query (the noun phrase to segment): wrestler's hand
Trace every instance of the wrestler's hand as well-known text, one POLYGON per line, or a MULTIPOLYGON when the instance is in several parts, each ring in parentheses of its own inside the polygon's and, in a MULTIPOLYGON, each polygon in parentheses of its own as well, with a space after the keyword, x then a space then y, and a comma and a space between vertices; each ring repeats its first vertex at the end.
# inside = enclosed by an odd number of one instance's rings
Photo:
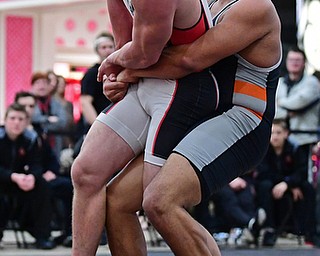
POLYGON ((130 83, 138 83, 139 79, 139 77, 134 76, 134 72, 136 71, 129 69, 125 69, 123 70, 119 73, 117 77, 117 81, 121 82, 130 83))
POLYGON ((112 102, 114 103, 119 101, 123 99, 127 92, 129 84, 117 81, 115 74, 111 74, 108 78, 105 74, 105 76, 103 76, 103 92, 106 97, 112 102))
POLYGON ((104 75, 109 76, 111 75, 109 74, 119 74, 120 71, 123 70, 123 67, 116 65, 112 63, 106 58, 107 59, 103 60, 98 69, 97 80, 98 81, 100 82, 104 80, 103 79, 104 75))

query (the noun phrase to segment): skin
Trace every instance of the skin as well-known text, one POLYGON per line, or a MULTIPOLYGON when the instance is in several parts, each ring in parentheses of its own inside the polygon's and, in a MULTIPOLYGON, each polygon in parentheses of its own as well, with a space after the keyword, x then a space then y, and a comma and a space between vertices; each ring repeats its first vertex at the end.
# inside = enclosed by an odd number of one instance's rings
MULTIPOLYGON (((220 255, 212 236, 198 223, 190 216, 186 209, 199 203, 201 199, 201 187, 197 176, 189 161, 180 155, 173 153, 142 195, 141 190, 128 187, 131 183, 137 186, 132 179, 136 178, 141 181, 142 167, 130 168, 130 174, 120 176, 121 182, 114 181, 108 185, 107 212, 107 231, 115 245, 115 255, 126 255, 130 249, 140 246, 140 242, 135 245, 135 241, 139 240, 135 218, 135 211, 141 208, 140 202, 150 221, 169 245, 175 255, 220 255), (126 177, 130 178, 130 182, 126 181, 126 177)), ((166 48, 156 64, 147 69, 135 70, 126 69, 118 75, 105 76, 104 93, 110 100, 119 100, 125 93, 128 82, 136 81, 140 77, 151 77, 176 79, 210 66, 230 55, 237 53, 253 64, 262 67, 270 67, 279 62, 281 54, 280 31, 280 23, 274 7, 270 1, 241 0, 221 18, 220 23, 194 42, 190 44, 166 48)), ((213 9, 213 14, 218 12, 229 0, 217 1, 213 9)), ((144 253, 136 254, 131 255, 147 255, 144 253)), ((140 166, 133 162, 136 166, 140 166)))
POLYGON ((286 61, 286 65, 290 79, 293 81, 296 81, 300 79, 304 71, 305 67, 305 60, 303 54, 299 52, 289 51, 287 55, 286 61))
MULTIPOLYGON (((122 169, 134 157, 134 153, 126 142, 107 126, 98 122, 94 122, 85 140, 80 153, 72 167, 71 173, 74 186, 73 215, 73 245, 72 256, 86 255, 95 255, 105 222, 106 210, 106 193, 105 186, 115 172, 122 169), (104 146, 100 147, 102 141, 104 146)), ((198 21, 201 9, 199 1, 191 0, 139 1, 134 0, 135 12, 134 18, 131 17, 121 0, 107 0, 110 17, 113 28, 117 49, 122 48, 114 54, 110 55, 101 65, 99 73, 101 80, 104 73, 118 72, 124 68, 118 65, 132 67, 132 62, 136 68, 148 66, 156 62, 169 39, 173 25, 180 28, 189 27, 198 21), (129 62, 123 63, 124 58, 129 62)), ((145 170, 149 168, 146 184, 151 180, 154 174, 158 171, 159 167, 150 164, 145 166, 145 170)))
POLYGON ((173 26, 179 28, 187 28, 193 26, 199 18, 201 12, 201 8, 198 1, 190 0, 165 0, 160 2, 155 0, 132 0, 135 9, 134 18, 131 17, 122 1, 118 0, 107 0, 108 10, 113 10, 110 14, 110 19, 114 32, 115 40, 117 43, 117 49, 119 49, 103 61, 99 69, 98 80, 101 82, 104 74, 109 75, 112 73, 117 73, 124 68, 132 68, 136 69, 149 67, 157 62, 171 35, 173 26))
MULTIPOLYGON (((71 173, 74 185, 73 216, 73 245, 72 256, 85 255, 95 255, 105 222, 106 210, 106 193, 105 186, 115 172, 125 167, 134 157, 134 153, 127 143, 108 127, 100 122, 94 122, 85 140, 80 153, 72 167, 71 173), (104 146, 100 147, 103 140, 104 146)), ((111 20, 117 48, 124 47, 102 63, 99 72, 101 81, 103 74, 117 73, 124 68, 118 65, 131 67, 130 61, 135 63, 135 67, 144 67, 156 62, 169 38, 173 26, 183 28, 196 23, 200 15, 200 5, 198 1, 190 0, 167 0, 159 2, 155 0, 133 1, 135 8, 135 14, 133 20, 121 0, 107 0, 111 20), (122 59, 128 59, 129 63, 122 63, 122 59), (194 11, 196 13, 186 12, 186 9, 194 11), (140 59, 133 61, 133 56, 140 59)), ((143 183, 147 183, 160 168, 147 163, 144 167, 149 172, 143 183)))

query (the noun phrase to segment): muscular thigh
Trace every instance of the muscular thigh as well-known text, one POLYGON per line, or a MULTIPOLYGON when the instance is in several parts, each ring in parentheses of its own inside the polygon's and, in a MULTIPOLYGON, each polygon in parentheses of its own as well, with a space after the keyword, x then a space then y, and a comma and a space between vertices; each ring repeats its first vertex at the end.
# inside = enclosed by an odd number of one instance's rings
MULTIPOLYGON (((191 207, 199 203, 201 198, 201 192, 199 180, 191 165, 188 160, 180 155, 176 154, 171 154, 159 173, 155 177, 150 184, 146 189, 144 193, 144 199, 149 200, 151 199, 157 202, 164 207, 172 204, 169 202, 173 202, 175 206, 177 204, 187 208, 191 207)), ((172 209, 161 209, 165 211, 172 209)))
POLYGON ((123 168, 135 155, 129 145, 116 133, 109 127, 99 121, 95 121, 91 127, 84 141, 80 152, 73 165, 72 172, 72 176, 81 179, 81 177, 90 177, 95 180, 97 184, 103 185, 119 170, 123 168))
POLYGON ((137 85, 132 85, 129 89, 127 94, 124 99, 102 111, 97 118, 97 120, 107 126, 112 130, 126 142, 137 156, 144 150, 148 131, 150 122, 150 117, 142 107, 137 97, 137 85))
POLYGON ((189 75, 183 79, 175 80, 146 79, 139 84, 138 95, 142 106, 151 117, 151 121, 147 139, 145 154, 145 161, 156 165, 161 166, 168 157, 172 150, 180 141, 192 127, 205 118, 213 117, 218 103, 218 90, 214 78, 210 72, 206 70, 205 71, 189 75))

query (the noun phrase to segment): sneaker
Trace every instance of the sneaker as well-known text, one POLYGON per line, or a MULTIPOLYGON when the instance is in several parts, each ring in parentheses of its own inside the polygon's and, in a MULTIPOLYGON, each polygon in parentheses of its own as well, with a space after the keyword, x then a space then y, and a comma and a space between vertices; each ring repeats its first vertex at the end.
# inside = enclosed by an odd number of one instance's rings
POLYGON ((263 246, 273 247, 275 245, 277 238, 276 233, 273 231, 269 230, 269 231, 267 230, 264 234, 263 240, 262 245, 263 243, 263 246))
POLYGON ((49 239, 38 239, 35 244, 35 245, 37 249, 48 250, 55 248, 55 246, 56 246, 54 242, 49 239))
POLYGON ((2 240, 3 236, 3 231, 4 230, 0 229, 0 249, 3 249, 4 248, 2 240))
POLYGON ((64 247, 71 248, 72 246, 72 236, 67 236, 64 240, 62 244, 63 244, 64 247))
POLYGON ((252 234, 250 230, 248 228, 244 228, 241 236, 239 239, 242 241, 242 244, 247 245, 251 245, 255 243, 255 239, 252 234))
POLYGON ((319 235, 314 235, 310 236, 306 235, 305 238, 305 244, 308 245, 313 246, 311 247, 316 247, 320 248, 320 239, 319 235))
POLYGON ((63 244, 64 241, 67 236, 63 234, 61 235, 60 235, 56 237, 53 238, 53 240, 56 245, 60 245, 63 244))
POLYGON ((218 245, 223 245, 227 244, 227 241, 229 237, 229 233, 223 232, 218 232, 220 233, 215 233, 214 232, 213 237, 218 245))
POLYGON ((228 245, 235 246, 240 245, 240 239, 242 235, 243 230, 240 228, 232 228, 229 234, 229 236, 227 242, 228 245))
POLYGON ((264 209, 263 208, 259 208, 256 213, 256 216, 251 219, 248 224, 248 228, 254 238, 258 238, 260 234, 260 231, 266 219, 266 213, 264 209))

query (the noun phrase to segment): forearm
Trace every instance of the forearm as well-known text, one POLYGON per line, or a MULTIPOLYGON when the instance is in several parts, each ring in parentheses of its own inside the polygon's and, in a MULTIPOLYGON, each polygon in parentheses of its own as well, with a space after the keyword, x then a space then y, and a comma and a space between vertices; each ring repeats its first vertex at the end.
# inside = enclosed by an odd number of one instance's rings
POLYGON ((134 69, 136 70, 131 69, 127 70, 127 75, 133 77, 141 78, 145 77, 149 77, 163 79, 178 79, 183 77, 187 75, 200 70, 195 66, 189 64, 193 61, 190 61, 190 57, 187 53, 187 49, 181 49, 187 46, 180 46, 178 47, 172 47, 175 49, 171 49, 170 52, 164 52, 157 63, 145 69, 134 69), (174 52, 176 48, 180 48, 179 52, 174 52))
POLYGON ((97 114, 93 106, 91 105, 83 105, 82 108, 82 113, 86 121, 91 125, 95 120, 97 116, 97 114))
POLYGON ((134 6, 135 10, 133 20, 134 27, 132 31, 132 40, 126 44, 119 50, 110 55, 107 59, 112 63, 126 68, 137 69, 146 68, 156 63, 170 38, 172 31, 173 23, 173 19, 176 10, 175 5, 176 1, 162 1, 162 5, 157 5, 157 10, 153 12, 155 1, 135 1, 134 6))
POLYGON ((134 70, 130 70, 130 75, 141 78, 144 77, 150 77, 164 79, 178 79, 195 72, 197 72, 209 67, 219 61, 224 56, 214 52, 217 50, 207 42, 211 42, 210 35, 208 31, 207 33, 198 39, 194 42, 190 44, 181 45, 177 46, 172 46, 165 49, 162 53, 158 62, 154 65, 145 69, 134 70))
POLYGON ((154 64, 158 61, 160 55, 159 51, 150 48, 149 46, 141 45, 139 41, 139 44, 132 41, 126 44, 119 50, 111 54, 107 59, 110 63, 126 68, 135 69, 139 69, 146 68, 154 64))
POLYGON ((82 113, 86 121, 91 125, 95 120, 97 116, 97 113, 93 105, 93 101, 94 99, 92 95, 86 94, 85 95, 81 95, 80 100, 81 105, 82 113))

